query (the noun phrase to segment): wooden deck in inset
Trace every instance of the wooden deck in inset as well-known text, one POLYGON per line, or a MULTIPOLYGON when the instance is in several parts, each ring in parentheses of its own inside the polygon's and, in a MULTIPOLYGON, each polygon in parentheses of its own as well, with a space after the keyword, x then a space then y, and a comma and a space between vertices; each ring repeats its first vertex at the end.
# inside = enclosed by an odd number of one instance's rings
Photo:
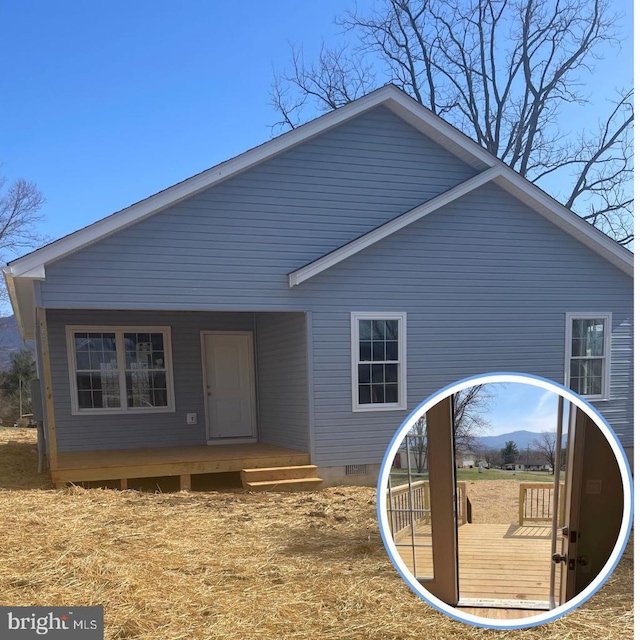
POLYGON ((524 610, 518 609, 496 608, 464 607, 457 607, 457 610, 486 619, 509 620, 517 620, 535 615, 537 615, 545 612, 545 610, 524 610))
MULTIPOLYGON (((547 526, 526 526, 499 524, 466 524, 458 527, 459 593, 460 599, 524 601, 548 604, 549 596, 551 556, 551 528, 547 526)), ((433 577, 432 550, 430 546, 401 546, 411 543, 411 533, 406 533, 396 540, 401 557, 410 571, 419 578, 433 577), (414 569, 414 549, 417 573, 414 569)), ((414 539, 418 545, 431 545, 431 527, 422 525, 416 529, 414 539)), ((557 573, 556 597, 559 589, 559 570, 557 573)), ((536 611, 521 614, 533 615, 536 611)))
POLYGON ((188 485, 188 475, 197 474, 232 472, 253 468, 304 465, 310 464, 310 454, 266 443, 254 443, 250 444, 227 444, 203 446, 109 450, 58 453, 57 468, 51 470, 52 481, 57 485, 69 482, 124 480, 123 489, 128 478, 144 478, 168 476, 181 476, 181 484, 188 485))

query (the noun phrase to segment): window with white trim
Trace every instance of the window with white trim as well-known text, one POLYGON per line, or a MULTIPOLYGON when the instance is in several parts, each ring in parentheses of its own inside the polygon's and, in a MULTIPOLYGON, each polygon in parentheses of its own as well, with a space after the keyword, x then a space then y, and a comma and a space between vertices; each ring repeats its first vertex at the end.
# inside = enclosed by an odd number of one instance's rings
POLYGON ((67 338, 72 405, 72 414, 95 413, 153 412, 174 411, 174 404, 171 361, 170 328, 164 327, 67 327, 67 338))
POLYGON ((565 370, 566 385, 572 390, 588 399, 606 399, 608 395, 608 382, 610 362, 610 341, 611 313, 600 314, 594 313, 567 313, 566 321, 565 370))
POLYGON ((352 345, 352 398, 354 411, 406 409, 406 314, 387 312, 352 312, 351 317, 352 345))

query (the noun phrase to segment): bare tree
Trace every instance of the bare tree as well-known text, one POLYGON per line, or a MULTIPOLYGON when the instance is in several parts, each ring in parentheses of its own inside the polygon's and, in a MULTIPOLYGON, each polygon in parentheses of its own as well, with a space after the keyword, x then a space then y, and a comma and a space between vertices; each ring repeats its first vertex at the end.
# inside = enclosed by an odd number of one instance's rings
MULTIPOLYGON (((40 210, 45 201, 41 193, 34 183, 19 179, 9 183, 4 176, 0 175, 0 262, 5 263, 11 256, 15 256, 22 250, 29 249, 45 240, 37 231, 37 226, 42 220, 40 210)), ((3 288, 0 292, 0 303, 4 294, 3 288)))
POLYGON ((543 458, 545 462, 551 466, 551 472, 553 473, 555 466, 556 440, 556 433, 552 431, 541 433, 538 438, 531 441, 533 449, 543 458))
POLYGON ((426 413, 417 420, 406 436, 405 440, 407 459, 412 471, 417 474, 421 474, 428 471, 428 456, 427 424, 426 413))
POLYGON ((0 372, 0 417, 10 423, 16 422, 26 414, 31 414, 31 393, 30 382, 37 376, 34 352, 27 347, 11 354, 9 368, 5 371, 0 372))
MULTIPOLYGON (((453 420, 454 440, 456 448, 473 452, 477 447, 475 438, 486 428, 487 423, 483 417, 489 406, 492 396, 487 390, 485 385, 475 385, 453 394, 453 420)), ((409 458, 412 470, 416 473, 423 473, 428 471, 428 455, 427 416, 425 412, 416 422, 405 437, 403 445, 409 458)))
POLYGON ((496 467, 501 465, 502 461, 502 455, 500 449, 496 448, 485 447, 477 448, 477 454, 480 460, 490 467, 496 467))
POLYGON ((457 448, 472 451, 477 448, 476 437, 488 427, 488 423, 484 417, 493 396, 486 390, 486 385, 480 384, 466 388, 453 394, 453 409, 454 441, 457 448))
POLYGON ((390 81, 472 138, 519 173, 535 183, 547 181, 554 174, 567 187, 564 193, 555 194, 565 205, 624 245, 632 243, 632 143, 633 91, 621 90, 613 100, 610 113, 602 122, 594 123, 592 132, 576 131, 571 137, 557 125, 561 116, 590 102, 583 90, 584 74, 591 73, 605 45, 619 45, 617 26, 622 16, 613 14, 607 0, 378 0, 369 11, 351 10, 336 21, 344 30, 344 41, 332 49, 323 45, 317 62, 306 64, 301 49, 293 47, 290 70, 275 76, 271 101, 281 117, 277 125, 293 128, 305 120, 311 111, 333 110, 390 81))

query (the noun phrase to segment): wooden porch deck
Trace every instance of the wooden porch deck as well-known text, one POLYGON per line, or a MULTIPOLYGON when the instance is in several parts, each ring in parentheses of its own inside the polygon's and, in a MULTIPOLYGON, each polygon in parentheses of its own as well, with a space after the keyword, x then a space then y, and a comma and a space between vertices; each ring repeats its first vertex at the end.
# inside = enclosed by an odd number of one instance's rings
POLYGON ((57 452, 57 466, 51 470, 52 481, 57 487, 71 482, 120 480, 122 488, 126 488, 126 480, 130 478, 146 478, 168 476, 181 476, 181 488, 190 488, 190 475, 228 472, 267 467, 309 465, 310 453, 264 443, 228 444, 180 447, 85 451, 81 452, 57 452))
MULTIPOLYGON (((492 601, 503 601, 503 608, 530 608, 533 604, 548 603, 551 559, 551 528, 547 526, 520 526, 516 524, 464 524, 458 528, 459 590, 460 599, 478 602, 477 607, 483 602, 490 606, 492 601)), ((400 555, 412 574, 426 578, 433 576, 432 550, 431 546, 415 546, 415 566, 412 546, 401 546, 411 543, 411 535, 407 532, 399 537, 396 541, 400 555)), ((431 545, 430 525, 420 525, 415 532, 415 542, 420 545, 431 545)), ((556 582, 556 600, 559 592, 559 570, 556 582)), ((533 615, 536 611, 524 612, 521 615, 533 615)))

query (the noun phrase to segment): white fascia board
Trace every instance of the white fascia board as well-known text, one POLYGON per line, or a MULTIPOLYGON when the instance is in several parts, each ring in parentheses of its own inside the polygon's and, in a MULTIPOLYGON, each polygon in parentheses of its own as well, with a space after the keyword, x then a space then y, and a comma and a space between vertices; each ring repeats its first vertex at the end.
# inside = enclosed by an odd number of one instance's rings
POLYGON ((13 276, 22 276, 83 248, 202 191, 335 127, 367 110, 391 101, 413 101, 394 86, 385 86, 359 99, 233 158, 192 177, 131 206, 113 214, 10 263, 13 276))
POLYGON ((24 341, 30 341, 34 339, 35 331, 35 300, 34 285, 35 279, 31 278, 14 278, 9 269, 5 267, 3 273, 7 289, 18 327, 21 336, 24 341))
POLYGON ((392 85, 387 85, 359 99, 186 180, 14 261, 9 264, 12 276, 44 279, 46 265, 83 248, 273 157, 377 106, 385 106, 430 138, 479 170, 489 167, 502 167, 500 182, 515 196, 538 211, 628 273, 634 261, 629 252, 576 216, 469 138, 392 85))
POLYGON ((633 276, 634 255, 604 233, 597 229, 501 161, 461 132, 412 99, 395 101, 388 107, 397 115, 462 159, 465 159, 474 166, 501 166, 503 170, 496 182, 519 200, 532 207, 548 219, 581 242, 611 262, 627 274, 633 276))
POLYGON ((22 331, 21 311, 19 307, 15 286, 15 280, 11 273, 11 269, 7 266, 2 269, 6 287, 11 305, 13 309, 16 320, 21 336, 22 336, 22 331))
POLYGON ((482 172, 447 191, 403 214, 315 261, 289 274, 289 286, 293 287, 307 280, 407 226, 463 196, 496 178, 504 170, 499 166, 495 166, 482 172))
POLYGON ((387 105, 390 110, 402 119, 425 135, 477 169, 481 169, 504 164, 498 158, 482 147, 476 142, 434 113, 398 89, 399 96, 387 105))
MULTIPOLYGON (((45 264, 41 264, 26 272, 22 272, 16 277, 24 278, 28 278, 36 280, 45 280, 45 264)), ((10 265, 8 268, 14 271, 10 265)))
POLYGON ((613 264, 629 276, 633 277, 634 265, 634 254, 617 243, 617 242, 571 211, 540 189, 512 170, 508 170, 503 172, 497 180, 496 184, 525 204, 534 209, 554 224, 613 264))

